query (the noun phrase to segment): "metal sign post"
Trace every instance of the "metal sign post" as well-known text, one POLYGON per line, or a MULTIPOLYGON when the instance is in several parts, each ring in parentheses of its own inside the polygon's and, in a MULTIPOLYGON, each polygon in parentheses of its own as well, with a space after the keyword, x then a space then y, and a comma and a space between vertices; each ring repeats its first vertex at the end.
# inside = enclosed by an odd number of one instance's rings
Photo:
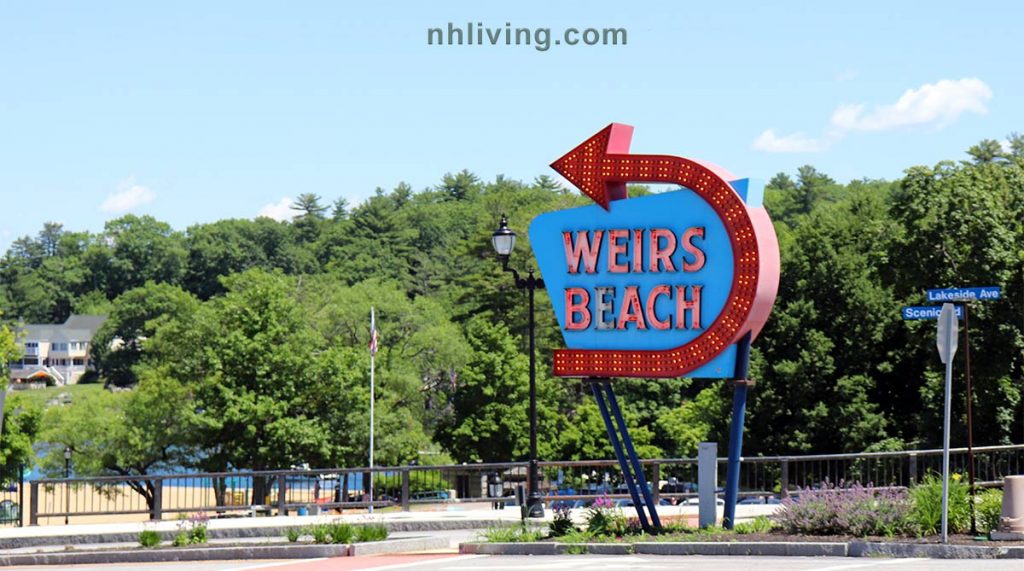
POLYGON ((941 361, 946 365, 945 372, 942 473, 943 481, 941 531, 941 539, 943 543, 948 543, 948 518, 949 468, 951 396, 952 362, 958 346, 958 322, 953 304, 944 303, 938 320, 937 345, 941 361))
POLYGON ((998 285, 977 287, 934 289, 927 290, 928 301, 964 301, 962 315, 958 305, 957 310, 957 316, 964 318, 965 340, 965 366, 968 468, 971 522, 971 535, 977 535, 975 470, 973 450, 973 396, 970 345, 970 333, 969 310, 972 301, 995 301, 1001 299, 1001 289, 998 285))

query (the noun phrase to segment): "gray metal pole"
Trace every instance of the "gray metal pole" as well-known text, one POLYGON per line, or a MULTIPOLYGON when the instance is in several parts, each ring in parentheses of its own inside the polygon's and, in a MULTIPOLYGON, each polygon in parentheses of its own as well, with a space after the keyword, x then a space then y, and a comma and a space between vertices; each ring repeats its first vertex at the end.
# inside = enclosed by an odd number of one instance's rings
MULTIPOLYGON (((942 478, 943 476, 942 499, 941 535, 941 543, 948 543, 948 519, 949 471, 950 429, 951 403, 951 385, 953 357, 952 353, 953 349, 953 334, 948 334, 945 344, 947 358, 946 358, 943 434, 942 478)), ((956 319, 956 315, 952 313, 952 320, 956 319)), ((946 330, 952 330, 951 326, 946 330)))
MULTIPOLYGON (((370 361, 370 392, 369 415, 369 481, 368 485, 369 499, 368 513, 373 514, 373 478, 374 456, 374 402, 375 398, 374 373, 374 352, 371 350, 370 361)), ((374 309, 371 305, 371 337, 373 334, 373 329, 375 329, 375 318, 374 309)))

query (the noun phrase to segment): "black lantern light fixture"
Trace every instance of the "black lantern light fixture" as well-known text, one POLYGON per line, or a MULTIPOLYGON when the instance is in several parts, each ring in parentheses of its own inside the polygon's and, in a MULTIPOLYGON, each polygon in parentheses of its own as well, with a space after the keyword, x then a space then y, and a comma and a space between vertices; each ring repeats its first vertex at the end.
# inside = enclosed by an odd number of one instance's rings
POLYGON ((512 273, 517 288, 527 290, 529 302, 529 415, 530 438, 528 478, 528 496, 526 502, 526 516, 532 518, 544 518, 543 500, 539 488, 539 474, 537 452, 536 359, 535 354, 535 328, 534 309, 535 289, 544 287, 543 280, 534 276, 533 270, 529 268, 527 278, 522 278, 515 269, 509 267, 509 259, 516 241, 516 233, 509 228, 507 217, 502 215, 499 227, 492 235, 492 243, 505 271, 512 273))

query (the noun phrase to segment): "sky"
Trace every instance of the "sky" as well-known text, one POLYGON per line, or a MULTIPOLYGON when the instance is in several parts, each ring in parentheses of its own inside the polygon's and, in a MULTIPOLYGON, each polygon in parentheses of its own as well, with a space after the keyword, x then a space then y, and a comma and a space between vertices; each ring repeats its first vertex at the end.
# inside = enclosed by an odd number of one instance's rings
POLYGON ((468 169, 487 181, 499 174, 526 181, 551 172, 548 164, 612 121, 635 126, 631 152, 676 155, 718 163, 739 176, 766 179, 809 163, 842 182, 865 177, 895 179, 909 166, 966 158, 963 151, 984 138, 1002 140, 1011 132, 1024 131, 1024 80, 1019 46, 1024 10, 1020 2, 717 2, 669 1, 369 2, 63 2, 0 2, 0 250, 19 236, 36 234, 47 221, 61 222, 69 230, 101 231, 105 221, 127 213, 153 215, 178 229, 223 218, 288 217, 290 200, 305 191, 357 205, 379 187, 390 189, 403 180, 418 190, 436 185, 445 173, 468 169), (464 45, 428 45, 428 29, 448 30, 449 22, 468 36, 467 23, 499 32, 528 27, 532 44, 464 45), (625 29, 625 45, 554 45, 568 29, 625 29), (548 49, 538 49, 538 28, 550 29, 548 49))

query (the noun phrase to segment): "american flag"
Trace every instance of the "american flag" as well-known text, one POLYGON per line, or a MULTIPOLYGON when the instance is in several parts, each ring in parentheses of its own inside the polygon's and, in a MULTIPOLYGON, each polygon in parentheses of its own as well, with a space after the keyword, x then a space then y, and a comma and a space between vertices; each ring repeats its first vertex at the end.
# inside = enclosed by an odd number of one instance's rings
POLYGON ((375 324, 375 315, 374 310, 372 307, 371 310, 370 339, 369 346, 369 350, 372 357, 377 353, 378 347, 378 331, 375 324))

